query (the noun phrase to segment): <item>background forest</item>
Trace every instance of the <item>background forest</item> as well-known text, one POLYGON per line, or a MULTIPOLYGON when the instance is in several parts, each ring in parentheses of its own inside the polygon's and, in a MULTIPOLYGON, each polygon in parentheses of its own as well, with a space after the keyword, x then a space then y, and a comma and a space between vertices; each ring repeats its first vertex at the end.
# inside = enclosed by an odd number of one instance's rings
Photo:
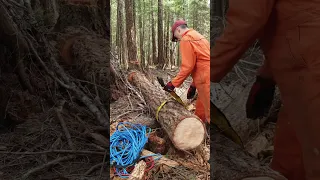
POLYGON ((181 18, 185 19, 187 22, 189 27, 193 28, 205 36, 209 41, 210 35, 210 6, 208 0, 160 0, 156 1, 148 0, 125 0, 118 0, 120 1, 112 0, 111 7, 111 15, 112 49, 118 53, 118 60, 121 65, 121 67, 128 68, 128 61, 138 59, 142 68, 151 67, 156 67, 160 68, 167 67, 173 68, 179 65, 181 60, 178 47, 180 45, 171 42, 171 26, 176 19, 181 18))

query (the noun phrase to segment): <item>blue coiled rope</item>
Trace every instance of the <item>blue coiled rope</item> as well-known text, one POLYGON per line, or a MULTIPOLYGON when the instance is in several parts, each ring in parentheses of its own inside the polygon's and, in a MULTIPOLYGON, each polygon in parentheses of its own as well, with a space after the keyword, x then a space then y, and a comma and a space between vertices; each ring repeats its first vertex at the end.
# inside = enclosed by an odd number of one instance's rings
MULTIPOLYGON (((148 140, 149 134, 150 136, 151 129, 144 126, 140 124, 135 124, 127 122, 123 122, 118 124, 116 131, 110 138, 110 164, 115 166, 117 175, 122 178, 128 178, 129 174, 126 169, 127 168, 134 165, 140 159, 145 158, 149 156, 144 156, 140 157, 141 152, 148 140), (126 127, 126 125, 130 125, 130 128, 126 127)), ((152 154, 151 156, 159 155, 160 154, 152 154)), ((160 158, 161 153, 160 156, 156 159, 160 158)))

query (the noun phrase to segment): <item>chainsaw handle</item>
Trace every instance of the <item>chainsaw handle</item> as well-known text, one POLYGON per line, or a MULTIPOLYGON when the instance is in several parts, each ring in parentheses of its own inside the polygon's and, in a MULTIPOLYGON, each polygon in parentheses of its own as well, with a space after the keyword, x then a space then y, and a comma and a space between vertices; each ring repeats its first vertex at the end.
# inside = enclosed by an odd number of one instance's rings
POLYGON ((165 84, 162 78, 161 77, 157 77, 157 79, 159 83, 162 87, 165 87, 165 84))

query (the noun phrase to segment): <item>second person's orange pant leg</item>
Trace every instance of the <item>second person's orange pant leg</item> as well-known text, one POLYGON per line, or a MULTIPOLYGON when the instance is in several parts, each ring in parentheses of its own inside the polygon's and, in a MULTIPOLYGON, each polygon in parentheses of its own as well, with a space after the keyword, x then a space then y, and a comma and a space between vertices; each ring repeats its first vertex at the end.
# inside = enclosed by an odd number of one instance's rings
MULTIPOLYGON (((206 83, 201 83, 197 84, 196 82, 196 87, 198 91, 198 98, 196 104, 196 112, 194 113, 204 113, 205 118, 208 123, 210 123, 210 82, 206 83), (200 104, 201 102, 201 106, 200 104)), ((201 116, 203 116, 202 114, 201 116)))
POLYGON ((285 176, 289 180, 306 180, 305 175, 301 146, 297 138, 293 125, 290 121, 286 113, 282 107, 279 113, 276 128, 276 132, 274 142, 274 153, 272 162, 271 167, 285 176))
POLYGON ((203 105, 199 98, 196 100, 195 111, 195 115, 197 116, 204 122, 206 121, 205 110, 203 105))

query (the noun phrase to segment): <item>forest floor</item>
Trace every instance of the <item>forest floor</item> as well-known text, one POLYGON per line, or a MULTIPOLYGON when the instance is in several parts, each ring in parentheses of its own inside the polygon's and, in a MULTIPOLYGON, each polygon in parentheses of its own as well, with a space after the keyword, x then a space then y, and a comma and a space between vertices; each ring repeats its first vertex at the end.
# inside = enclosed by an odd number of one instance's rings
MULTIPOLYGON (((86 112, 80 113, 84 109, 75 103, 74 104, 64 103, 53 105, 40 96, 34 95, 22 90, 15 74, 2 72, 0 79, 2 86, 7 88, 6 94, 1 94, 1 96, 8 96, 10 99, 6 107, 7 111, 6 115, 8 119, 18 119, 22 122, 19 124, 11 124, 1 128, 0 139, 0 178, 5 180, 25 178, 34 179, 92 179, 107 178, 105 167, 101 169, 106 152, 103 147, 94 144, 90 138, 92 131, 99 129, 102 134, 104 130, 88 119, 86 112), (74 152, 70 153, 70 146, 75 148, 74 152)), ((104 133, 108 132, 106 128, 104 133)))
MULTIPOLYGON (((152 132, 156 132, 159 137, 163 138, 166 142, 165 149, 162 153, 162 156, 180 164, 180 166, 174 167, 170 167, 160 162, 156 162, 155 166, 145 175, 146 179, 154 180, 159 179, 190 179, 206 180, 210 179, 210 166, 208 162, 210 155, 210 142, 209 137, 206 138, 201 151, 195 150, 188 154, 176 150, 160 126, 151 125, 152 127, 152 132)), ((134 93, 129 93, 119 98, 117 101, 110 104, 110 114, 111 126, 110 137, 116 129, 117 124, 120 122, 124 122, 129 121, 138 123, 144 121, 146 125, 149 123, 140 118, 150 118, 156 121, 149 111, 147 106, 144 106, 140 98, 138 98, 134 93)), ((160 85, 155 82, 157 76, 163 77, 165 82, 169 81, 177 74, 178 70, 177 68, 173 69, 159 70, 150 67, 145 73, 149 81, 156 85, 160 85)), ((188 78, 181 87, 175 89, 176 92, 188 106, 190 111, 194 112, 194 106, 195 100, 186 100, 186 94, 192 79, 188 78)), ((113 167, 110 169, 111 179, 120 179, 114 172, 113 167)), ((145 149, 155 153, 156 150, 147 144, 145 149)))

